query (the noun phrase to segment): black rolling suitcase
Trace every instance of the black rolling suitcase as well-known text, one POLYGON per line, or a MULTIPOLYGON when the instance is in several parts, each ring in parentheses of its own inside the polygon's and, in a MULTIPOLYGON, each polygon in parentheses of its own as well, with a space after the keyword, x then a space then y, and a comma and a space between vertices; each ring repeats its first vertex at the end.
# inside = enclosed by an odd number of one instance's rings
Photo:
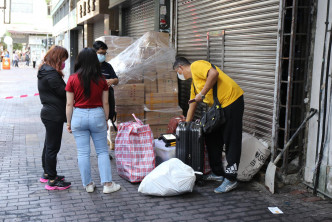
MULTIPOLYGON (((180 122, 176 130, 176 157, 186 164, 192 167, 196 171, 203 173, 204 167, 204 138, 202 129, 199 123, 193 122, 180 122)), ((201 185, 203 184, 202 180, 202 176, 197 174, 197 180, 201 185)))

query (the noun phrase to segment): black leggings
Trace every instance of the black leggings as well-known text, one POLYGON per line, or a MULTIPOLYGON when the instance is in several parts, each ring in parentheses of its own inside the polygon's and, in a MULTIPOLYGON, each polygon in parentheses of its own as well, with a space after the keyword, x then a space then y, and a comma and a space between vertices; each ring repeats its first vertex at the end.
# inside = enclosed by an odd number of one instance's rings
POLYGON ((42 119, 42 121, 46 129, 46 133, 43 151, 42 156, 42 165, 45 174, 48 174, 50 180, 51 179, 55 179, 57 175, 56 167, 57 163, 57 155, 60 149, 63 130, 63 122, 49 121, 51 120, 42 119))
POLYGON ((242 123, 244 108, 244 100, 242 95, 235 101, 230 105, 224 108, 224 111, 226 119, 226 123, 219 129, 214 132, 205 135, 206 140, 206 144, 208 152, 210 165, 213 173, 217 175, 222 176, 230 180, 236 180, 238 167, 240 162, 242 139, 242 123), (227 163, 226 172, 224 171, 221 158, 222 154, 222 150, 224 143, 226 147, 226 157, 227 163))

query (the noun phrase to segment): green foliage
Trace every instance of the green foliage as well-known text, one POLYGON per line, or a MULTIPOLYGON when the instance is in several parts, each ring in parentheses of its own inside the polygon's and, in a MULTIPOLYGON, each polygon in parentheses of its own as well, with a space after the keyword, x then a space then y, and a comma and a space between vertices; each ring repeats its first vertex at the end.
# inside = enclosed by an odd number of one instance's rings
POLYGON ((3 46, 3 50, 6 50, 7 48, 7 44, 5 43, 4 42, 2 37, 1 39, 0 46, 3 46))
POLYGON ((14 51, 18 50, 22 50, 23 46, 21 43, 14 43, 13 45, 13 49, 14 51))

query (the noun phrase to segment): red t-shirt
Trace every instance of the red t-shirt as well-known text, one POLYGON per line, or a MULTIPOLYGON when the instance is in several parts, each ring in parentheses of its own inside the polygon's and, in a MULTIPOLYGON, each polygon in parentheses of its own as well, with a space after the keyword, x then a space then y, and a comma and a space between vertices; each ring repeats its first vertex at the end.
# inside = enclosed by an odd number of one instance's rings
POLYGON ((92 108, 101 107, 103 106, 102 101, 102 95, 103 91, 108 91, 108 86, 106 81, 104 78, 100 80, 97 85, 95 82, 91 81, 90 90, 90 97, 87 99, 85 99, 83 86, 81 84, 77 74, 74 74, 69 77, 65 90, 69 92, 73 92, 74 94, 74 107, 81 108, 92 108))

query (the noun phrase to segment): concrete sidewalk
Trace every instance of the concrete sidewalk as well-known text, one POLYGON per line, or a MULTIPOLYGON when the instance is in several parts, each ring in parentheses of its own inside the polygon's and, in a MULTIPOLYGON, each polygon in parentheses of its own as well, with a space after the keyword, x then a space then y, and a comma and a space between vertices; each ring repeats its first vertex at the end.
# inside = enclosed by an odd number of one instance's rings
POLYGON ((39 97, 33 95, 37 92, 37 84, 36 69, 28 68, 13 68, 12 70, 0 70, 0 221, 159 221, 332 221, 332 202, 314 196, 302 185, 287 188, 273 195, 268 192, 263 185, 256 182, 241 183, 237 190, 224 194, 215 194, 212 190, 220 184, 212 182, 202 187, 196 186, 193 193, 168 198, 145 196, 137 192, 139 184, 132 184, 120 178, 117 174, 114 159, 112 162, 113 180, 122 186, 121 191, 111 194, 103 194, 99 179, 96 154, 93 149, 91 161, 93 179, 98 186, 94 193, 86 193, 82 186, 76 158, 76 146, 73 136, 64 130, 61 150, 58 156, 58 173, 65 176, 68 181, 72 182, 72 188, 62 191, 48 191, 44 189, 44 185, 39 182, 39 178, 42 172, 41 161, 41 156, 45 132, 39 116, 41 107, 39 97), (278 207, 285 213, 281 215, 273 215, 267 207, 278 207), (21 99, 20 95, 28 95, 21 99), (15 98, 3 99, 11 96, 15 98))

